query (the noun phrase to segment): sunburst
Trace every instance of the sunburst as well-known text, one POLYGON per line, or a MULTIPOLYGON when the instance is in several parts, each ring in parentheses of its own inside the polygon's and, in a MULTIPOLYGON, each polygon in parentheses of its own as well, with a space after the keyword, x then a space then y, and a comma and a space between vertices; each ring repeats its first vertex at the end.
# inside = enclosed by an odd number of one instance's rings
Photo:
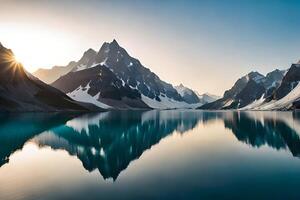
POLYGON ((22 65, 16 58, 11 50, 7 49, 3 49, 1 53, 0 51, 0 64, 3 64, 8 67, 3 68, 7 71, 12 71, 13 78, 18 71, 19 71, 22 66, 22 65))

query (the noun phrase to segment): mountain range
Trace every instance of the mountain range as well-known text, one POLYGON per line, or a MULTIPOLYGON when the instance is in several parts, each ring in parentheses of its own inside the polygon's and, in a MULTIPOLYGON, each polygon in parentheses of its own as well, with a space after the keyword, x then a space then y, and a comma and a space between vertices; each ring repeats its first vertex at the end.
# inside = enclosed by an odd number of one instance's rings
POLYGON ((105 42, 101 47, 98 52, 89 48, 77 62, 72 61, 66 67, 55 67, 45 70, 38 70, 33 74, 40 79, 51 84, 54 87, 62 91, 75 100, 85 102, 92 103, 102 108, 133 109, 145 109, 149 108, 160 109, 189 108, 194 108, 217 99, 213 96, 206 94, 202 96, 198 95, 192 90, 182 85, 177 87, 160 79, 158 76, 149 69, 143 66, 139 60, 130 56, 125 49, 120 46, 116 40, 109 43, 105 42))
POLYGON ((126 50, 119 45, 114 39, 111 43, 105 42, 98 51, 89 48, 78 61, 72 61, 66 66, 56 66, 51 69, 39 69, 32 75, 23 68, 22 64, 15 61, 13 52, 0 44, 0 112, 51 111, 91 111, 113 109, 162 109, 193 108, 214 110, 225 109, 252 110, 291 110, 300 108, 300 62, 294 64, 287 70, 276 69, 264 75, 255 71, 249 73, 238 79, 230 89, 224 92, 223 98, 206 93, 201 95, 197 92, 187 87, 182 84, 175 86, 162 80, 151 70, 143 66, 139 60, 129 55, 126 50))
POLYGON ((300 90, 300 86, 298 86, 300 79, 300 64, 299 62, 295 64, 292 64, 288 70, 279 70, 277 69, 269 73, 265 76, 257 72, 251 72, 237 80, 233 86, 229 90, 225 91, 223 97, 213 102, 204 105, 199 107, 199 109, 228 109, 251 110, 290 110, 299 108, 300 90))

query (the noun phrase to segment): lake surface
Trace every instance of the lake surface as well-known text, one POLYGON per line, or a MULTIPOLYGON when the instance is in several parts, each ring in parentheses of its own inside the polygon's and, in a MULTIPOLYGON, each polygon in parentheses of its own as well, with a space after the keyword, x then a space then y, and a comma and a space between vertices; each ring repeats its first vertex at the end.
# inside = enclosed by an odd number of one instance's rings
POLYGON ((143 112, 133 111, 95 113, 82 115, 78 114, 67 115, 59 114, 20 114, 0 115, 0 200, 13 200, 90 199, 210 199, 300 199, 300 113, 284 112, 210 112, 179 110, 168 111, 147 111, 143 112))

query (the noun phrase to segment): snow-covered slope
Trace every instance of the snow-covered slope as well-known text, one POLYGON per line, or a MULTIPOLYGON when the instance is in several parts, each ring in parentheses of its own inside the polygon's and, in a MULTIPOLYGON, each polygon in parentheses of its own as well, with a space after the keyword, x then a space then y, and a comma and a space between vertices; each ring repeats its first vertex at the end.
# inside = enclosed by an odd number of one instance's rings
POLYGON ((296 64, 292 64, 291 68, 286 72, 282 80, 279 85, 273 92, 270 96, 265 96, 267 95, 262 96, 259 100, 255 102, 250 105, 244 107, 242 110, 286 110, 293 109, 295 105, 295 103, 299 101, 300 99, 300 64, 298 63, 296 64))
POLYGON ((300 85, 298 81, 297 85, 292 91, 282 98, 278 100, 271 100, 270 102, 266 102, 256 107, 254 107, 254 109, 259 110, 287 110, 292 109, 293 103, 298 100, 300 99, 300 85))
POLYGON ((88 85, 85 87, 81 86, 81 85, 73 91, 69 93, 67 93, 67 95, 75 100, 83 102, 86 102, 91 103, 101 108, 108 109, 112 107, 110 106, 105 104, 99 101, 98 101, 100 94, 100 92, 94 96, 90 95, 88 92, 88 91, 90 88, 89 82, 88 85))

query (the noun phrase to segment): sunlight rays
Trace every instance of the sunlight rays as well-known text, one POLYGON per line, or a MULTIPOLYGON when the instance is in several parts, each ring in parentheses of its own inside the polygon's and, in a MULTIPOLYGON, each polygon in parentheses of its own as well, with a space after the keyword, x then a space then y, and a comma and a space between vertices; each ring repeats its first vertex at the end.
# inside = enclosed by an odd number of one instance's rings
POLYGON ((18 61, 13 53, 10 49, 5 49, 7 48, 2 47, 2 49, 0 49, 0 65, 2 65, 6 67, 1 67, 1 71, 4 73, 8 73, 12 75, 11 78, 13 80, 18 72, 21 70, 22 66, 22 64, 18 61))

